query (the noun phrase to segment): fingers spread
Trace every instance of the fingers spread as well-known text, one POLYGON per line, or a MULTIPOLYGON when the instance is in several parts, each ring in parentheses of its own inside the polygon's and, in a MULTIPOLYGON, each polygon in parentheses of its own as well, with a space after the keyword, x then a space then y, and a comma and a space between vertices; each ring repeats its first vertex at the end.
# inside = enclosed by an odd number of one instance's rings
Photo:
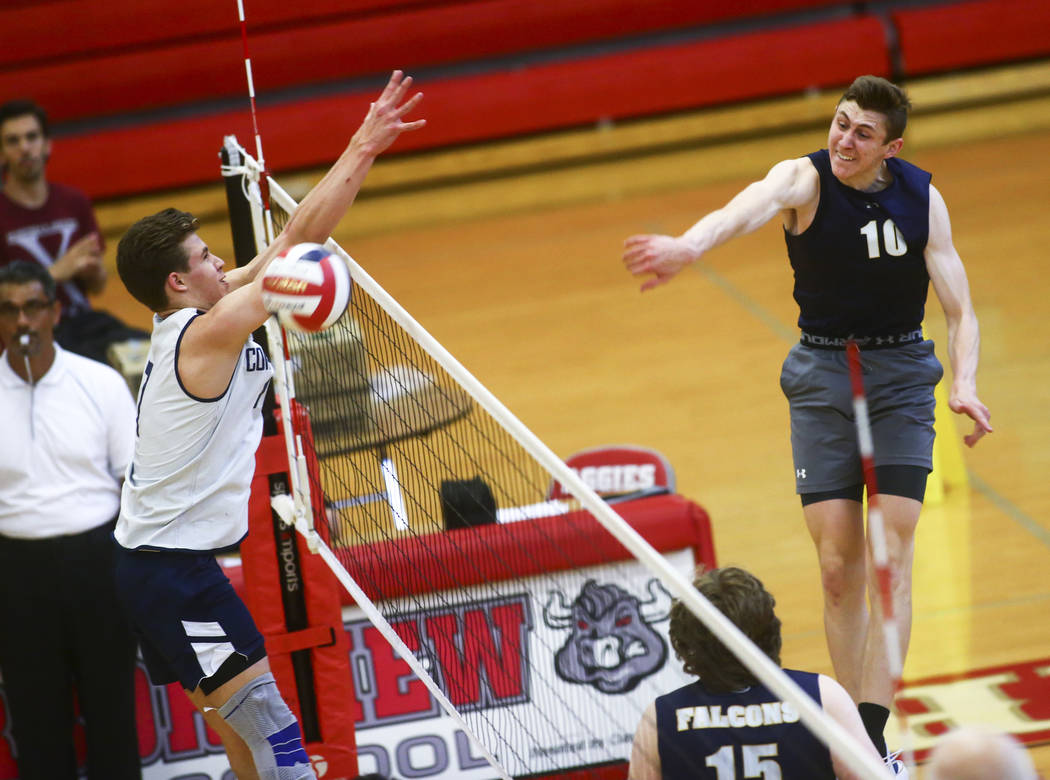
POLYGON ((419 91, 395 110, 395 115, 399 118, 403 116, 413 109, 420 101, 424 95, 420 92, 419 91))
POLYGON ((403 73, 401 70, 394 70, 392 73, 390 78, 381 95, 381 99, 386 98, 394 92, 399 86, 402 81, 403 73))

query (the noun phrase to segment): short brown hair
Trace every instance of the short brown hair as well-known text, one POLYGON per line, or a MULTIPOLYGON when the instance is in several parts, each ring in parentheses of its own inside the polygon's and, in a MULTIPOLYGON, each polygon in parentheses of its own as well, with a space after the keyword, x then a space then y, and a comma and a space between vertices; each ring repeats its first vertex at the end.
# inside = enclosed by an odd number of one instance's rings
POLYGON ((173 208, 169 208, 139 220, 120 239, 117 251, 117 267, 118 273, 127 290, 139 301, 155 312, 168 307, 168 301, 165 286, 168 275, 173 271, 188 271, 188 256, 181 245, 185 238, 197 230, 200 222, 191 214, 173 208))
POLYGON ((839 100, 839 104, 848 101, 855 102, 861 109, 878 112, 886 116, 886 143, 903 136, 911 106, 910 100, 902 88, 883 78, 871 75, 864 75, 855 79, 839 100))
MULTIPOLYGON (((755 576, 740 568, 728 567, 700 572, 693 585, 772 660, 780 665, 781 623, 774 612, 775 600, 755 576)), ((756 683, 757 679, 731 652, 685 605, 676 599, 671 610, 669 633, 671 644, 686 673, 696 675, 711 693, 724 693, 739 690, 756 683)))

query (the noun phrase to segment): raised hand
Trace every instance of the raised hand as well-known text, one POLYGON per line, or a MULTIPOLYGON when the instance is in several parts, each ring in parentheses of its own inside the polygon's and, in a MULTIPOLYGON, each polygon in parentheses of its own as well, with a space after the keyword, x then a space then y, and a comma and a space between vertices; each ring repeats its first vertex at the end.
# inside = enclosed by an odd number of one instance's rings
POLYGON ((427 120, 421 119, 408 122, 401 121, 419 102, 423 96, 419 91, 407 100, 404 99, 413 82, 412 76, 403 76, 402 70, 395 70, 379 98, 371 104, 368 112, 353 140, 363 146, 367 152, 377 156, 390 146, 402 132, 411 131, 424 127, 427 120))

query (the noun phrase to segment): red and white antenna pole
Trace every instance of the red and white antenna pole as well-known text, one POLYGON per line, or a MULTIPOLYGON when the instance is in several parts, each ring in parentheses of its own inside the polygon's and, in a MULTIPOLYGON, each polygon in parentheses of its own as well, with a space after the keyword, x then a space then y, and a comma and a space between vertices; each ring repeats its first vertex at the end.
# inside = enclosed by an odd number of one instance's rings
MULTIPOLYGON (((868 535, 870 542, 873 566, 877 581, 882 614, 883 634, 886 646, 887 660, 895 697, 902 688, 903 661, 901 647, 899 626, 895 613, 893 594, 893 574, 889 564, 888 549, 883 516, 880 504, 874 461, 874 448, 863 378, 859 347, 854 340, 848 340, 846 349, 852 388, 854 413, 864 480, 867 491, 868 515, 868 535)), ((901 708, 896 707, 902 732, 907 736, 906 715, 901 708)), ((910 746, 905 745, 905 763, 914 768, 910 746)))
POLYGON ((270 202, 268 180, 268 173, 263 153, 261 137, 258 123, 252 65, 249 51, 247 29, 244 8, 244 0, 237 0, 239 19, 241 28, 242 44, 250 105, 251 118, 256 149, 257 160, 262 170, 259 183, 264 214, 266 237, 267 242, 272 242, 274 238, 270 202))
MULTIPOLYGON (((307 462, 301 435, 296 429, 292 406, 295 393, 287 335, 274 316, 266 322, 271 348, 271 358, 275 364, 274 380, 282 418, 281 422, 289 463, 289 478, 291 485, 291 496, 275 496, 270 500, 274 509, 288 525, 293 525, 303 534, 312 553, 317 551, 316 533, 314 529, 307 462)), ((243 0, 237 0, 252 122, 258 164, 261 169, 259 184, 264 216, 265 238, 268 246, 275 240, 270 204, 269 175, 266 166, 258 123, 252 67, 249 51, 247 29, 243 0)))

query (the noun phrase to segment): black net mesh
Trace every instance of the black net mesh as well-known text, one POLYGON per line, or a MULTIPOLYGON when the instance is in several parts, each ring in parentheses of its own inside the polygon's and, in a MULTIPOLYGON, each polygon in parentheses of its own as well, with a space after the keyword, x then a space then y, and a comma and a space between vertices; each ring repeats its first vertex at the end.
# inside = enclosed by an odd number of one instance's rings
MULTIPOLYGON (((315 521, 345 569, 374 602, 488 750, 514 776, 538 775, 572 768, 601 777, 602 766, 626 761, 643 702, 667 688, 644 671, 673 670, 665 640, 644 623, 646 636, 631 644, 606 638, 585 646, 570 639, 582 613, 599 622, 624 621, 622 607, 665 621, 669 595, 613 542, 609 534, 570 497, 550 498, 554 479, 362 286, 354 284, 349 310, 331 329, 315 334, 285 331, 298 401, 307 409, 317 463, 310 490, 323 495, 326 516, 315 521), (622 667, 634 652, 636 675, 622 667), (641 685, 649 694, 621 697, 641 685)), ((384 710, 384 692, 377 668, 391 659, 376 657, 376 633, 364 619, 347 622, 353 646, 351 661, 362 710, 357 739, 367 757, 370 729, 436 714, 435 702, 392 716, 384 710)), ((469 762, 449 776, 493 777, 490 766, 469 762)), ((426 695, 405 678, 401 698, 426 695)), ((275 230, 282 228, 288 212, 273 206, 275 230)), ((471 751, 449 758, 450 768, 471 751)))

